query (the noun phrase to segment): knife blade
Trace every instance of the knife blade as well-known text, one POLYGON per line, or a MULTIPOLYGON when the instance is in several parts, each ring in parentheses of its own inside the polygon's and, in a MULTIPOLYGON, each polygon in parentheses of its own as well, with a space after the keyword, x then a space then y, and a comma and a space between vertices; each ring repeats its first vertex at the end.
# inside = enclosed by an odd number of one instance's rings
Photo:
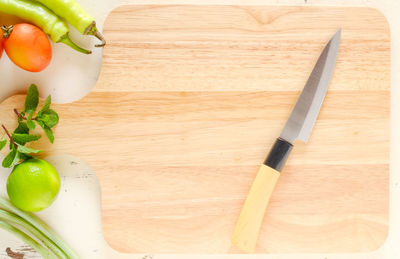
POLYGON ((339 29, 325 46, 304 87, 282 131, 280 135, 275 142, 263 164, 261 166, 252 185, 239 216, 232 238, 232 244, 244 252, 250 253, 254 252, 256 245, 261 224, 269 201, 281 171, 291 151, 296 140, 307 142, 315 123, 326 94, 335 66, 339 48, 341 35, 341 29, 339 29))

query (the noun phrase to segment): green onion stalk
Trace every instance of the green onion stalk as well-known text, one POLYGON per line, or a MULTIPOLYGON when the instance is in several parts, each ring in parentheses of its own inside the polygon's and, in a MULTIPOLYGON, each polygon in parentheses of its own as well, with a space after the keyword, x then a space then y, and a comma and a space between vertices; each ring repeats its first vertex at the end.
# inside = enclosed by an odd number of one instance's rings
POLYGON ((80 258, 77 254, 63 239, 41 220, 39 218, 32 214, 21 210, 12 205, 7 199, 0 197, 0 228, 9 231, 33 248, 45 258, 76 259, 80 258), (24 228, 29 233, 37 239, 33 239, 25 233, 18 229, 16 226, 24 228), (36 240, 40 242, 39 244, 36 240))

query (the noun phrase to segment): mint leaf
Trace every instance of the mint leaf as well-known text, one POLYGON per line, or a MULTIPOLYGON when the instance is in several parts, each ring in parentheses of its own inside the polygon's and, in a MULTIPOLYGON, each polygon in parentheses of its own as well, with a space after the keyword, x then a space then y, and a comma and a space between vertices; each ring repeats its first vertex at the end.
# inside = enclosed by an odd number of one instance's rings
POLYGON ((27 123, 27 125, 30 130, 34 130, 36 126, 34 122, 31 120, 27 120, 26 125, 27 123))
POLYGON ((36 124, 31 120, 33 115, 34 111, 33 112, 32 110, 28 112, 27 122, 26 120, 27 125, 30 130, 34 130, 36 128, 36 124))
POLYGON ((38 150, 24 146, 17 143, 18 148, 17 150, 22 153, 25 154, 38 153, 43 151, 39 150, 38 150))
POLYGON ((13 167, 22 162, 23 160, 21 157, 22 153, 18 152, 18 149, 15 157, 10 166, 11 167, 13 167))
POLYGON ((39 95, 38 90, 36 85, 32 84, 31 85, 28 90, 25 102, 25 110, 23 111, 27 112, 32 111, 33 113, 36 109, 38 105, 39 101, 39 95))
POLYGON ((49 110, 51 102, 51 96, 49 95, 46 99, 42 107, 39 112, 38 111, 37 117, 40 117, 42 114, 44 112, 48 110, 49 110))
POLYGON ((7 143, 7 139, 3 136, 0 141, 0 150, 2 150, 5 146, 7 143))
POLYGON ((27 120, 32 120, 32 117, 34 112, 35 111, 32 110, 28 111, 28 115, 27 120))
POLYGON ((14 148, 12 151, 11 149, 11 153, 10 151, 7 156, 3 159, 2 164, 3 167, 8 168, 10 167, 16 155, 16 151, 14 148))
POLYGON ((59 117, 57 113, 53 110, 51 109, 49 109, 45 111, 39 116, 38 116, 36 120, 43 122, 48 128, 52 128, 57 125, 59 121, 59 117))
POLYGON ((15 142, 22 145, 27 144, 25 143, 35 141, 40 139, 42 137, 39 135, 32 135, 26 134, 12 133, 12 137, 15 142))
POLYGON ((29 133, 29 129, 26 123, 24 122, 19 122, 17 127, 14 131, 14 133, 28 134, 29 133))
POLYGON ((2 166, 6 168, 9 168, 19 163, 20 161, 20 157, 18 155, 17 149, 15 148, 13 148, 10 152, 4 159, 2 163, 2 166))
POLYGON ((54 137, 53 133, 51 129, 46 127, 45 129, 44 127, 45 134, 46 134, 48 138, 51 143, 54 143, 54 137))
POLYGON ((51 143, 55 142, 54 141, 54 136, 52 130, 43 123, 42 121, 38 120, 37 123, 41 126, 48 138, 51 143))

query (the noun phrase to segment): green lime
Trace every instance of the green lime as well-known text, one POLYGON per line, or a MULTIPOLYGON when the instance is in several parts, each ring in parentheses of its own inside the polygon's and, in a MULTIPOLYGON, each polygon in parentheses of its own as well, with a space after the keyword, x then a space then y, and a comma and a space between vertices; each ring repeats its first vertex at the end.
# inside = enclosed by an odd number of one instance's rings
POLYGON ((33 158, 23 162, 15 167, 8 178, 7 185, 7 193, 12 203, 21 210, 33 212, 42 210, 50 206, 55 199, 60 189, 60 178, 55 168, 49 162, 39 159, 33 158))

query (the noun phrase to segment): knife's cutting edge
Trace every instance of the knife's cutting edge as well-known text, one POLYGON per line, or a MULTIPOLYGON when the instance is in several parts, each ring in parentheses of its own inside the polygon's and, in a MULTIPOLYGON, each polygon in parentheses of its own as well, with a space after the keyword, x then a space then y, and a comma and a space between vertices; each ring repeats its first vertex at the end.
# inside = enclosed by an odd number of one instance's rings
POLYGON ((329 41, 322 52, 305 85, 292 111, 290 116, 285 125, 281 133, 280 138, 285 140, 292 144, 293 144, 296 139, 307 142, 319 113, 320 109, 325 97, 334 69, 340 43, 341 33, 341 29, 339 29, 329 41))

